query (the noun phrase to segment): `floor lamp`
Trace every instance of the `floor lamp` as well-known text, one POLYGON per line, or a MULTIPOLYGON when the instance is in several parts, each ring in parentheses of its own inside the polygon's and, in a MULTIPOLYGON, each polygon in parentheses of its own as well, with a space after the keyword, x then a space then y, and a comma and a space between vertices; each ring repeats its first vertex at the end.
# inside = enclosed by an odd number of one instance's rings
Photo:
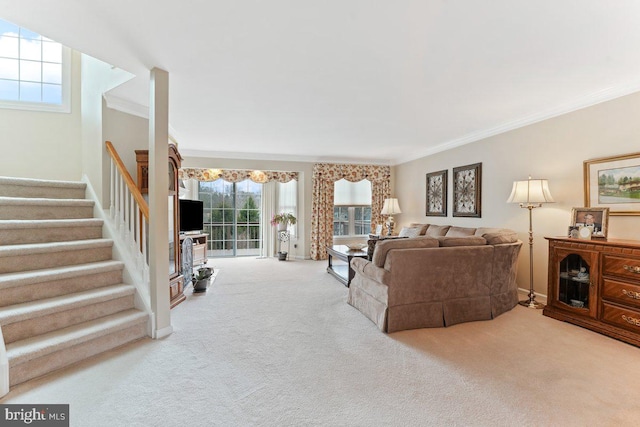
POLYGON ((539 309, 544 307, 544 304, 535 301, 535 296, 533 284, 533 242, 532 219, 532 212, 534 208, 541 207, 543 203, 550 203, 554 202, 549 190, 547 179, 530 179, 524 181, 514 181, 512 191, 507 201, 509 203, 519 203, 521 208, 527 208, 529 212, 529 245, 530 267, 530 287, 529 298, 524 301, 518 303, 529 308, 539 309))

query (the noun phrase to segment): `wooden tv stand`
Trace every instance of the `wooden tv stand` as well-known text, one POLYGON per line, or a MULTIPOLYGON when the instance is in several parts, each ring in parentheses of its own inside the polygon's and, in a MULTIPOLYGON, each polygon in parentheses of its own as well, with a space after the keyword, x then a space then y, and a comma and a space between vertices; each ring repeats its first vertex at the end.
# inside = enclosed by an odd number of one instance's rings
POLYGON ((203 264, 207 263, 207 239, 208 235, 203 233, 199 233, 197 234, 180 234, 180 240, 181 244, 180 247, 182 247, 182 242, 186 237, 190 237, 193 241, 193 267, 203 264))

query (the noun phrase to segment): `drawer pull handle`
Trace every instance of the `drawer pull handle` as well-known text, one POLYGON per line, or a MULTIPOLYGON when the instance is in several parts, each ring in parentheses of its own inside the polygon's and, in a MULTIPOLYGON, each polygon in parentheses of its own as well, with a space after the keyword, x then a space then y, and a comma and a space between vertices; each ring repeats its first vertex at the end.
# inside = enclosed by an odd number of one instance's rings
POLYGON ((638 274, 640 274, 640 266, 635 266, 623 265, 623 269, 630 272, 638 274))
POLYGON ((627 289, 623 289, 622 292, 625 296, 630 297, 628 298, 636 299, 640 300, 640 292, 630 291, 625 290, 627 289))
POLYGON ((640 319, 638 319, 624 315, 621 315, 622 319, 626 321, 628 323, 635 326, 640 326, 640 319))

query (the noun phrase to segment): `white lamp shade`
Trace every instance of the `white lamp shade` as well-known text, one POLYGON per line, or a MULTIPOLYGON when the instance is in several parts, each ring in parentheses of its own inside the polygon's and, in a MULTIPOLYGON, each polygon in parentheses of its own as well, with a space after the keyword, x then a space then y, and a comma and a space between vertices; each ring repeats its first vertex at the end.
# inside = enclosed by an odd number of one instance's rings
POLYGON ((381 212, 382 215, 394 215, 402 212, 401 211, 397 198, 388 198, 390 199, 385 199, 382 211, 381 212))
POLYGON ((529 179, 524 181, 515 181, 513 184, 512 191, 507 201, 509 203, 533 204, 542 203, 550 203, 554 202, 549 190, 547 179, 529 179))

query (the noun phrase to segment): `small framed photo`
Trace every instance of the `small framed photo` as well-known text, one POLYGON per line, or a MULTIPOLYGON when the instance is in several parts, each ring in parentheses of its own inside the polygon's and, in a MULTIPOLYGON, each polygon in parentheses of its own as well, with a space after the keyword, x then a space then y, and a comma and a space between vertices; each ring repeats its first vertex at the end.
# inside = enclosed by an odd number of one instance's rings
POLYGON ((377 224, 375 230, 375 235, 381 235, 382 233, 383 225, 381 224, 377 224))
POLYGON ((571 238, 578 238, 579 236, 579 226, 569 226, 568 228, 568 232, 567 236, 571 238))
POLYGON ((572 209, 572 221, 571 226, 580 228, 582 227, 586 227, 590 229, 592 238, 593 237, 607 238, 608 226, 609 208, 601 208, 579 207, 572 209))

